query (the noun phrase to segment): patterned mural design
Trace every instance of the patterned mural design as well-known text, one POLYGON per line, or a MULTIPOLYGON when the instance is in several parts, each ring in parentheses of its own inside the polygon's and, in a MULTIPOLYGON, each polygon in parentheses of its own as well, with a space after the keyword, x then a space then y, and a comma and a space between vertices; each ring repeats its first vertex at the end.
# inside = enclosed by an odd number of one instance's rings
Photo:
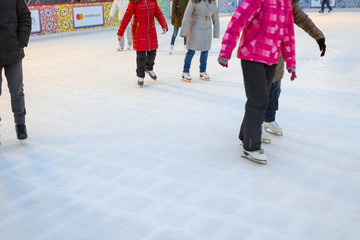
MULTIPOLYGON (((107 2, 94 2, 58 4, 30 5, 28 6, 30 10, 38 9, 40 13, 41 19, 42 32, 34 35, 42 35, 65 32, 91 29, 117 26, 119 23, 117 13, 111 22, 109 18, 109 14, 112 6, 112 1, 107 2), (73 25, 73 6, 96 5, 100 4, 103 5, 104 11, 104 26, 87 28, 75 29, 73 25)), ((243 0, 218 0, 219 13, 230 13, 235 11, 238 5, 243 0)), ((336 8, 356 8, 360 7, 360 0, 334 0, 336 8)), ((171 0, 157 0, 160 7, 166 19, 169 19, 170 13, 171 12, 170 5, 171 0)), ((299 5, 303 8, 310 8, 311 0, 300 0, 299 5)))
POLYGON ((158 4, 159 5, 161 10, 163 14, 166 19, 169 19, 171 9, 170 8, 170 0, 157 0, 158 4))
POLYGON ((42 5, 30 5, 28 6, 30 10, 35 9, 39 9, 41 17, 42 32, 38 34, 33 35, 41 35, 57 33, 84 30, 98 28, 106 27, 110 27, 118 25, 118 18, 116 14, 111 22, 109 19, 109 14, 112 6, 112 2, 99 2, 97 3, 93 3, 71 4, 62 4, 54 5, 56 4, 42 5), (101 27, 96 27, 76 29, 73 26, 73 7, 75 6, 94 5, 98 5, 102 3, 104 10, 104 19, 105 25, 101 27))
POLYGON ((219 12, 222 13, 230 13, 235 11, 238 5, 238 1, 236 0, 221 0, 217 2, 219 3, 218 4, 219 12))

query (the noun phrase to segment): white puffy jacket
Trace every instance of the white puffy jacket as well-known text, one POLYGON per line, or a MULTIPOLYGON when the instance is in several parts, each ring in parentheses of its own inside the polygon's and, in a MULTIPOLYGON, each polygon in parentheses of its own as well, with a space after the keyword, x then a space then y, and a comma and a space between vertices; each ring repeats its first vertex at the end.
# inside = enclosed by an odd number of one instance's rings
POLYGON ((117 10, 118 10, 118 18, 120 21, 123 17, 125 13, 129 3, 129 0, 114 0, 109 16, 112 18, 117 10))

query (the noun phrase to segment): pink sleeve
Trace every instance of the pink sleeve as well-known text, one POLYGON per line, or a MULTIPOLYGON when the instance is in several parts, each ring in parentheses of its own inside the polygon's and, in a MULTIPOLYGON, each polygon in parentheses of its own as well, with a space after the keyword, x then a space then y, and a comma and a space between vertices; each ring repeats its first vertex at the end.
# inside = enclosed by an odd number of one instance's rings
POLYGON ((285 28, 284 40, 281 47, 282 47, 281 51, 282 51, 283 56, 286 63, 286 68, 292 68, 296 69, 295 47, 295 41, 294 26, 292 10, 291 9, 291 14, 288 15, 287 26, 286 30, 285 28))
POLYGON ((240 33, 247 24, 252 21, 253 18, 260 12, 261 8, 262 0, 243 0, 233 15, 227 27, 227 29, 223 37, 222 43, 221 50, 219 55, 226 58, 230 59, 233 50, 236 46, 240 33))

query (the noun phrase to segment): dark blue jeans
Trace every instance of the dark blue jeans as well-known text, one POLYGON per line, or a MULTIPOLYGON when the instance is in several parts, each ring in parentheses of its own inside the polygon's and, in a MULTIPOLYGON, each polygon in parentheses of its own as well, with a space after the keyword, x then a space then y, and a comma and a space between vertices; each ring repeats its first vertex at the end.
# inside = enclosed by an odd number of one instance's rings
POLYGON ((279 98, 281 91, 281 80, 274 82, 272 82, 271 87, 269 93, 268 104, 267 109, 264 115, 264 121, 266 122, 270 122, 275 121, 275 120, 276 111, 278 110, 279 102, 279 98))
MULTIPOLYGON (((174 45, 175 41, 176 38, 179 30, 179 27, 174 27, 174 31, 171 39, 171 45, 174 45)), ((184 37, 184 45, 186 45, 186 37, 184 37)))
POLYGON ((326 3, 326 7, 327 6, 329 10, 333 10, 332 9, 330 5, 330 1, 329 3, 330 0, 322 0, 321 5, 321 11, 324 12, 324 6, 326 3))
MULTIPOLYGON (((183 72, 185 72, 189 73, 192 60, 193 57, 195 53, 195 50, 188 49, 187 53, 185 57, 184 64, 183 72)), ((200 72, 206 72, 207 62, 208 55, 208 51, 202 51, 200 57, 200 72)))

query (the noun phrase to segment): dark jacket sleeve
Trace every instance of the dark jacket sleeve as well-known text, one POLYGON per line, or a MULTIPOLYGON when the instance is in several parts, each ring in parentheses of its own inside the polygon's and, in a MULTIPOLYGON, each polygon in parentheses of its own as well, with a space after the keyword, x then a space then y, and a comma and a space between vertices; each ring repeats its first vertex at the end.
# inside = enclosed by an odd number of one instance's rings
POLYGON ((176 20, 176 12, 179 6, 178 7, 179 3, 179 0, 173 0, 172 7, 171 21, 172 25, 174 25, 176 20))
POLYGON ((18 26, 17 29, 17 35, 19 43, 23 46, 27 46, 29 39, 31 31, 31 14, 24 0, 16 0, 17 4, 16 3, 17 19, 18 26))

